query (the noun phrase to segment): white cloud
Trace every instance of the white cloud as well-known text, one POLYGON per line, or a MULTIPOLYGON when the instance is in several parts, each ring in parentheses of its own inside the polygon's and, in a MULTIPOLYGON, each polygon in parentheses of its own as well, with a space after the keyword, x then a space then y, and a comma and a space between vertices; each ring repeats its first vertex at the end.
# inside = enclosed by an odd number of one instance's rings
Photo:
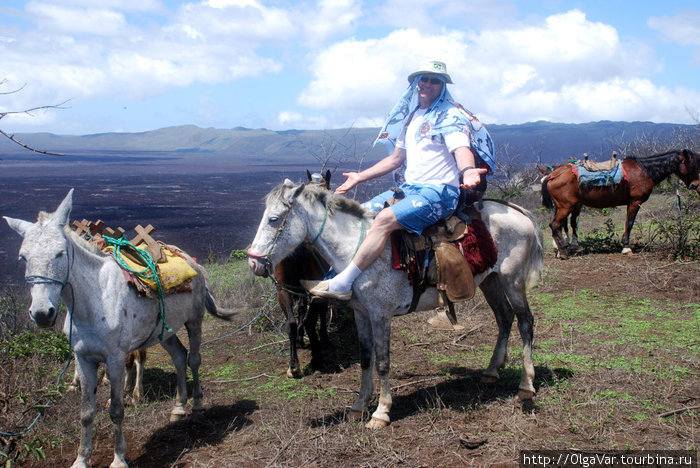
POLYGON ((123 14, 115 11, 100 7, 74 7, 35 1, 26 4, 26 12, 34 16, 41 29, 63 34, 92 34, 100 36, 111 36, 124 33, 127 24, 123 14))
MULTIPOLYGON (((140 12, 161 11, 165 9, 163 3, 159 0, 99 0, 99 6, 104 9, 112 9, 126 11, 136 11, 140 12)), ((51 5, 62 5, 78 7, 93 8, 96 6, 95 0, 53 0, 51 5)))
POLYGON ((672 17, 667 16, 653 17, 648 20, 648 25, 653 29, 658 31, 665 40, 672 41, 684 46, 700 47, 700 10, 689 9, 680 12, 676 15, 672 17))
POLYGON ((407 84, 405 78, 422 59, 433 58, 445 61, 455 84, 450 86, 453 96, 487 122, 512 123, 540 119, 577 122, 605 119, 635 120, 640 114, 655 115, 662 121, 685 121, 684 106, 700 107, 699 93, 684 88, 668 89, 656 86, 644 76, 657 68, 651 49, 642 44, 623 41, 613 26, 588 20, 580 9, 550 16, 536 24, 484 29, 479 32, 446 30, 428 35, 416 29, 397 30, 382 38, 362 41, 352 38, 334 44, 315 55, 310 67, 314 78, 299 96, 299 104, 313 109, 336 110, 337 122, 374 115, 386 115, 407 84))
POLYGON ((300 21, 304 26, 307 37, 306 40, 309 45, 319 44, 329 38, 333 37, 344 36, 350 33, 354 30, 356 24, 362 15, 361 0, 318 0, 316 8, 313 8, 310 13, 305 7, 302 12, 298 11, 300 21))

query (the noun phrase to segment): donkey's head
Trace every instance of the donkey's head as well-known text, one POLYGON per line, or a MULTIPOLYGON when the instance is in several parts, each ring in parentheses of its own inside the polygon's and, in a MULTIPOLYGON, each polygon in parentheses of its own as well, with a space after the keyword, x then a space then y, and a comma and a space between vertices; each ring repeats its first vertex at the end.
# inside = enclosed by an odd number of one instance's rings
POLYGON ((72 188, 53 214, 40 213, 38 221, 34 223, 8 217, 4 217, 10 227, 22 236, 23 240, 19 253, 19 259, 25 263, 25 279, 31 286, 31 294, 32 300, 29 310, 32 319, 40 328, 49 327, 54 324, 59 311, 58 302, 62 290, 68 280, 70 256, 68 250, 68 244, 64 228, 68 222, 72 206, 72 198, 73 190, 72 188))
POLYGON ((249 268, 258 276, 266 276, 274 272, 274 266, 293 251, 304 239, 306 235, 306 229, 302 222, 292 215, 295 207, 295 201, 304 190, 305 184, 296 185, 287 178, 282 184, 271 191, 266 198, 266 208, 264 212, 255 237, 247 252, 249 268))

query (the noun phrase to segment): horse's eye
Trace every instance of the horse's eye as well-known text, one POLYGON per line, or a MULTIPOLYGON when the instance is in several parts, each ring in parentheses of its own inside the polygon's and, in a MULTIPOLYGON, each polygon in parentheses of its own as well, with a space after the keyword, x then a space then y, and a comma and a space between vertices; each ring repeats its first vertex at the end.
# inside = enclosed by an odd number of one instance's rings
POLYGON ((276 223, 279 219, 280 218, 276 216, 272 216, 269 218, 269 222, 272 223, 276 223))
POLYGON ((26 262, 26 258, 23 254, 19 254, 18 259, 18 261, 22 262, 26 262))
POLYGON ((65 253, 65 251, 61 251, 56 254, 55 258, 61 258, 65 253))

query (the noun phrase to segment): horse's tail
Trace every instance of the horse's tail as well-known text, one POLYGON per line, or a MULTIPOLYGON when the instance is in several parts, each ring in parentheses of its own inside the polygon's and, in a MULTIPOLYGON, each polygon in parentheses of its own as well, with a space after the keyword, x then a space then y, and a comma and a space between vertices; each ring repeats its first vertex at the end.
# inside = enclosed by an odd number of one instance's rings
POLYGON ((546 176, 542 182, 541 195, 543 207, 549 208, 553 208, 554 207, 552 199, 548 189, 548 182, 549 180, 546 176))
POLYGON ((224 320, 231 321, 238 316, 238 311, 234 311, 233 309, 226 309, 218 307, 214 298, 209 291, 207 287, 205 290, 205 306, 207 311, 212 315, 216 317, 224 320))
POLYGON ((543 268, 544 260, 544 244, 542 232, 534 216, 527 210, 522 209, 522 212, 529 218, 532 223, 535 235, 535 239, 533 245, 531 245, 531 252, 526 267, 526 288, 529 289, 535 286, 541 277, 541 272, 543 268))

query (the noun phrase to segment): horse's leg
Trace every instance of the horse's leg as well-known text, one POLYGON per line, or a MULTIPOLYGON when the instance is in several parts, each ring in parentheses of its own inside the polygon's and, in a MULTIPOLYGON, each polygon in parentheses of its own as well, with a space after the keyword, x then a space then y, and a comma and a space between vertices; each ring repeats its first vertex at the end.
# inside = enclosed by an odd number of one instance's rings
MULTIPOLYGON (((74 369, 74 373, 73 378, 71 382, 68 387, 67 391, 71 392, 80 390, 81 388, 78 371, 77 357, 75 358, 74 369)), ((70 352, 73 353, 72 349, 70 352)))
POLYGON ((322 308, 319 309, 320 319, 319 332, 320 338, 320 342, 322 347, 328 347, 330 344, 330 340, 328 334, 328 322, 330 310, 330 305, 328 301, 324 301, 322 308))
POLYGON ((92 430, 94 418, 96 410, 95 405, 95 397, 97 382, 97 363, 86 360, 80 360, 76 355, 76 372, 81 389, 81 407, 80 412, 81 434, 80 444, 77 457, 74 462, 71 468, 86 468, 92 451, 92 430))
POLYGON ((380 388, 380 393, 377 407, 370 421, 365 425, 369 429, 380 429, 386 427, 390 422, 390 418, 389 414, 392 406, 392 399, 389 379, 390 369, 390 345, 391 315, 388 317, 377 314, 380 318, 372 323, 372 332, 374 348, 375 362, 380 388))
POLYGON ((296 321, 295 323, 297 327, 296 330, 296 342, 298 348, 302 348, 305 346, 304 339, 304 335, 308 333, 305 326, 306 317, 307 317, 309 308, 310 300, 307 296, 299 296, 296 302, 296 321))
POLYGON ((325 365, 323 356, 321 343, 317 332, 316 331, 316 325, 321 314, 321 316, 325 313, 326 301, 321 299, 312 299, 309 306, 304 322, 304 327, 308 336, 312 354, 311 365, 312 369, 322 369, 325 365))
POLYGON ((134 386, 132 394, 134 403, 136 405, 140 402, 143 395, 144 395, 143 384, 143 375, 145 367, 145 363, 147 356, 147 352, 145 348, 134 351, 135 355, 134 363, 135 373, 135 379, 134 386))
POLYGON ((176 395, 175 407, 171 410, 170 421, 177 421, 183 419, 186 415, 187 392, 186 381, 187 351, 176 335, 172 335, 160 343, 169 354, 176 369, 177 386, 176 395))
POLYGON ((487 383, 493 383, 500 378, 498 370, 505 366, 507 358, 507 350, 508 342, 514 318, 514 311, 507 298, 497 275, 493 274, 486 277, 480 285, 482 291, 487 302, 493 311, 499 330, 497 341, 488 367, 483 373, 482 380, 487 383))
POLYGON ((125 468, 128 466, 125 459, 127 448, 123 432, 124 406, 125 356, 121 354, 109 360, 105 365, 109 374, 110 386, 110 398, 109 415, 113 425, 115 443, 114 452, 114 458, 109 468, 125 468))
MULTIPOLYGON (((294 306, 290 293, 280 288, 277 293, 278 302, 286 317, 286 325, 288 333, 289 347, 290 352, 289 365, 287 372, 288 378, 296 378, 301 377, 301 371, 298 359, 297 350, 298 343, 297 339, 298 333, 298 325, 295 313, 294 306)), ((301 301, 300 299, 297 303, 298 308, 301 301)))
POLYGON ((561 232, 563 223, 565 223, 570 210, 568 210, 563 207, 557 206, 553 219, 549 225, 551 229, 554 240, 557 246, 560 258, 564 259, 568 258, 568 244, 564 239, 561 232))
POLYGON ((532 356, 532 351, 534 328, 534 318, 529 306, 524 289, 519 289, 514 282, 510 282, 504 288, 508 299, 517 317, 519 330, 523 344, 523 361, 518 396, 521 401, 532 399, 536 392, 534 385, 535 371, 532 356))
POLYGON ((582 208, 582 204, 576 204, 573 208, 570 214, 570 218, 571 230, 570 245, 572 250, 579 250, 577 227, 578 229, 578 217, 580 214, 582 208))
POLYGON ((203 391, 200 383, 199 370, 201 363, 201 355, 200 350, 202 339, 202 318, 201 314, 199 317, 184 323, 188 333, 189 348, 188 365, 192 374, 193 383, 192 398, 193 396, 192 412, 200 412, 204 410, 203 397, 203 391))
POLYGON ((629 245, 630 233, 634 224, 637 214, 642 202, 636 200, 631 202, 627 207, 626 223, 625 228, 622 239, 623 248, 622 251, 623 254, 631 254, 633 253, 629 245))
POLYGON ((355 309, 354 314, 358 336, 360 351, 361 379, 360 392, 358 397, 349 410, 348 417, 349 421, 360 421, 372 398, 374 393, 373 369, 372 366, 373 359, 372 330, 367 311, 359 312, 355 309))

